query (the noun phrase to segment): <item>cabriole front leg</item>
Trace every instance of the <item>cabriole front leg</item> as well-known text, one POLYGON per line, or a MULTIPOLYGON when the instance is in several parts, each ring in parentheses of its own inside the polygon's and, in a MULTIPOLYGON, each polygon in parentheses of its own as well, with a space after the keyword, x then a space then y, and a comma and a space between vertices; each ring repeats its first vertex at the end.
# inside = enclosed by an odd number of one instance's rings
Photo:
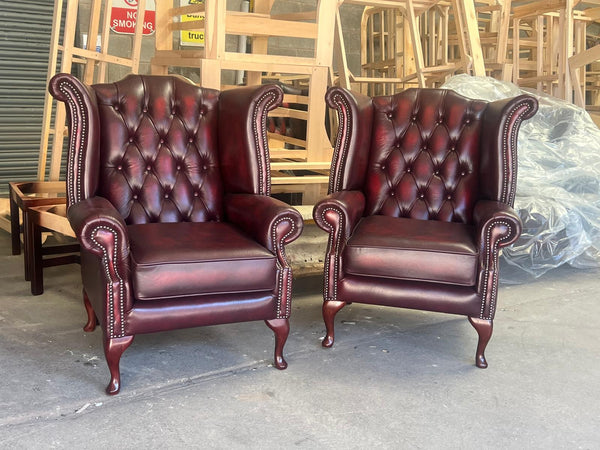
POLYGON ((326 329, 326 335, 322 342, 322 346, 328 348, 332 346, 334 342, 334 322, 335 316, 346 304, 346 302, 332 300, 328 300, 324 302, 322 309, 323 318, 325 323, 326 329))
POLYGON ((488 365, 484 353, 487 345, 491 337, 493 330, 493 321, 490 319, 484 319, 469 317, 469 321, 477 332, 479 337, 476 355, 476 366, 480 368, 487 368, 488 365))
POLYGON ((118 393, 120 389, 120 371, 119 367, 120 359, 125 350, 130 346, 133 340, 134 336, 122 336, 124 337, 112 338, 105 337, 104 342, 104 347, 105 355, 111 376, 111 380, 106 389, 107 394, 114 395, 118 393))
POLYGON ((283 348, 289 334, 289 320, 284 318, 279 319, 265 320, 266 325, 274 332, 275 336, 274 364, 277 369, 282 370, 287 369, 287 363, 283 356, 283 348))

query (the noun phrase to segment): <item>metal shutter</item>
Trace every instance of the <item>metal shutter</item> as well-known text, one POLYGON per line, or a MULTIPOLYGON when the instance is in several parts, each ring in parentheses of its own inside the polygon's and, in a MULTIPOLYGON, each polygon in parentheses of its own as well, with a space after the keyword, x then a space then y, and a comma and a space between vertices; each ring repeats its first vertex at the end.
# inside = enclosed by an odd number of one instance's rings
POLYGON ((53 0, 28 0, 12 1, 0 0, 0 195, 7 196, 7 181, 35 180, 37 176, 37 169, 43 110, 53 13, 53 0))

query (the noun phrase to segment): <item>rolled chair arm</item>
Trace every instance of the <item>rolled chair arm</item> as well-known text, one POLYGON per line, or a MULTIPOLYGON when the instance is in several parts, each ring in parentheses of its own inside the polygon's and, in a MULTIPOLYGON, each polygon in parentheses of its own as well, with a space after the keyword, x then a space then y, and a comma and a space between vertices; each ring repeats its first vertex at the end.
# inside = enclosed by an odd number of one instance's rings
POLYGON ((363 193, 359 191, 339 191, 329 195, 317 203, 313 210, 313 218, 318 226, 329 233, 329 238, 325 260, 324 300, 336 300, 337 294, 337 281, 339 277, 340 263, 340 255, 349 237, 363 215, 365 204, 365 198, 363 193))
POLYGON ((500 248, 508 246, 517 240, 521 233, 522 228, 522 224, 521 220, 514 209, 510 206, 504 203, 487 200, 482 200, 476 203, 473 214, 477 232, 479 248, 483 250, 484 246, 495 245, 500 248))
POLYGON ((517 240, 521 233, 522 227, 522 222, 512 207, 504 203, 486 200, 481 200, 475 205, 474 212, 475 229, 480 256, 478 283, 477 287, 481 300, 480 319, 490 320, 494 318, 496 307, 497 290, 499 269, 498 264, 499 251, 517 240))
POLYGON ((363 193, 359 191, 339 191, 329 195, 317 203, 313 210, 313 217, 317 225, 324 230, 330 233, 338 232, 340 237, 343 237, 345 241, 350 237, 351 233, 362 216, 365 208, 365 198, 363 193))
POLYGON ((98 234, 105 230, 113 234, 117 240, 118 244, 115 249, 117 253, 106 256, 112 259, 116 256, 117 260, 127 259, 129 255, 129 242, 126 225, 122 217, 114 207, 107 199, 100 197, 91 197, 70 206, 67 212, 68 219, 76 235, 85 249, 101 257, 104 256, 104 250, 98 242, 98 234))
POLYGON ((277 318, 287 319, 290 315, 291 309, 291 293, 292 271, 285 254, 284 246, 296 240, 301 234, 303 227, 303 221, 299 212, 283 202, 268 196, 252 194, 227 194, 225 198, 225 211, 227 220, 246 232, 258 242, 275 254, 278 259, 277 282, 277 318))
POLYGON ((284 245, 291 243, 299 237, 303 228, 303 221, 299 212, 285 203, 269 196, 252 194, 228 194, 225 198, 225 211, 227 220, 251 235, 253 239, 277 255, 281 263, 287 265, 285 258, 284 245))
POLYGON ((130 276, 129 261, 129 242, 126 225, 122 218, 109 201, 100 197, 91 197, 70 206, 67 211, 67 216, 76 235, 81 244, 83 251, 87 251, 98 258, 98 263, 104 282, 102 294, 88 292, 94 308, 102 308, 104 321, 103 327, 109 338, 121 337, 126 334, 124 316, 132 306, 132 300, 129 280, 130 276))

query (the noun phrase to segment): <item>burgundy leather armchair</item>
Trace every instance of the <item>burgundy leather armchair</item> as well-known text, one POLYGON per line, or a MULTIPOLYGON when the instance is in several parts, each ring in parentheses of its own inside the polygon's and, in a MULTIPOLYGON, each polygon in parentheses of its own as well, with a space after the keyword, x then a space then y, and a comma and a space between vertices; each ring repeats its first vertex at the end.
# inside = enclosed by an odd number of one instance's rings
POLYGON ((537 109, 536 99, 526 95, 491 103, 467 99, 452 91, 437 89, 411 89, 395 95, 371 98, 339 88, 331 88, 325 97, 329 106, 337 110, 339 123, 329 183, 329 195, 315 206, 313 213, 316 224, 329 233, 325 267, 323 316, 327 330, 322 345, 329 348, 334 343, 334 319, 337 312, 347 304, 354 302, 441 312, 467 316, 479 335, 475 364, 483 369, 488 366, 483 352, 491 336, 497 299, 498 255, 501 248, 514 242, 521 233, 521 221, 513 209, 517 170, 517 134, 522 121, 533 116, 537 109))
POLYGON ((87 86, 68 74, 59 74, 51 80, 49 89, 53 96, 66 103, 70 124, 70 136, 67 166, 67 188, 68 218, 81 244, 81 268, 88 321, 84 329, 91 332, 99 322, 103 332, 105 353, 111 376, 107 392, 115 395, 120 389, 119 359, 136 334, 207 325, 262 320, 275 332, 275 365, 279 370, 287 367, 282 351, 289 332, 292 274, 283 247, 300 236, 303 224, 300 214, 294 209, 270 196, 270 171, 266 129, 267 113, 281 103, 283 94, 278 86, 245 87, 221 92, 196 86, 179 77, 131 75, 116 83, 87 86))

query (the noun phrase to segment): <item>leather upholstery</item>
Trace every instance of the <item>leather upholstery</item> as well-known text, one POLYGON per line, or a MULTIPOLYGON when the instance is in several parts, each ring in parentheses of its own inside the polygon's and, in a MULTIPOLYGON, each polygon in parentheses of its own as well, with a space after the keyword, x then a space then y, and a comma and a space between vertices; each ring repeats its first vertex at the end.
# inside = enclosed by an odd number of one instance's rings
MULTIPOLYGON (((352 302, 377 304, 467 315, 485 341, 491 334, 491 323, 496 310, 499 250, 517 240, 521 230, 521 222, 512 207, 516 188, 517 156, 517 136, 521 122, 533 116, 537 109, 537 101, 527 95, 491 103, 469 99, 449 90, 433 89, 410 89, 392 96, 369 97, 339 88, 330 88, 326 97, 329 106, 337 110, 340 124, 335 144, 328 196, 315 205, 313 216, 317 225, 329 233, 324 272, 324 317, 328 331, 322 345, 333 345, 333 317, 344 304, 352 302)), ((481 344, 478 365, 486 366, 481 344)))
POLYGON ((469 223, 474 203, 478 197, 479 163, 479 145, 481 130, 481 120, 487 103, 468 99, 446 90, 430 90, 410 89, 392 97, 378 97, 373 100, 374 117, 370 156, 365 185, 366 215, 380 214, 389 216, 469 223))
POLYGON ((218 91, 200 88, 173 77, 147 79, 139 76, 130 76, 119 82, 93 86, 97 102, 101 129, 110 131, 101 134, 99 146, 100 160, 98 195, 108 199, 116 208, 128 224, 139 223, 219 220, 222 213, 222 190, 217 149, 218 91))
MULTIPOLYGON (((49 90, 56 98, 66 103, 70 126, 67 179, 68 218, 82 246, 82 276, 88 313, 97 316, 106 336, 105 349, 113 378, 109 391, 118 392, 118 360, 134 334, 186 327, 250 320, 264 320, 276 332, 276 367, 285 368, 281 353, 289 327, 287 320, 291 310, 291 271, 283 247, 297 238, 302 231, 302 219, 297 211, 280 201, 270 197, 270 175, 266 125, 268 112, 279 105, 283 97, 281 89, 273 85, 239 88, 224 92, 198 87, 179 77, 130 75, 115 83, 87 86, 70 75, 60 74, 51 79, 49 90)), ((96 321, 89 317, 88 328, 96 321)))
POLYGON ((151 300, 172 297, 185 297, 198 295, 225 294, 258 291, 275 291, 276 256, 259 244, 245 236, 230 224, 221 222, 192 223, 188 222, 173 223, 165 224, 160 223, 129 226, 132 281, 137 300, 151 300))
POLYGON ((479 257, 471 226, 455 223, 444 223, 432 220, 422 221, 384 216, 369 216, 362 219, 349 240, 342 255, 345 273, 356 275, 451 284, 471 286, 475 283, 479 257))

